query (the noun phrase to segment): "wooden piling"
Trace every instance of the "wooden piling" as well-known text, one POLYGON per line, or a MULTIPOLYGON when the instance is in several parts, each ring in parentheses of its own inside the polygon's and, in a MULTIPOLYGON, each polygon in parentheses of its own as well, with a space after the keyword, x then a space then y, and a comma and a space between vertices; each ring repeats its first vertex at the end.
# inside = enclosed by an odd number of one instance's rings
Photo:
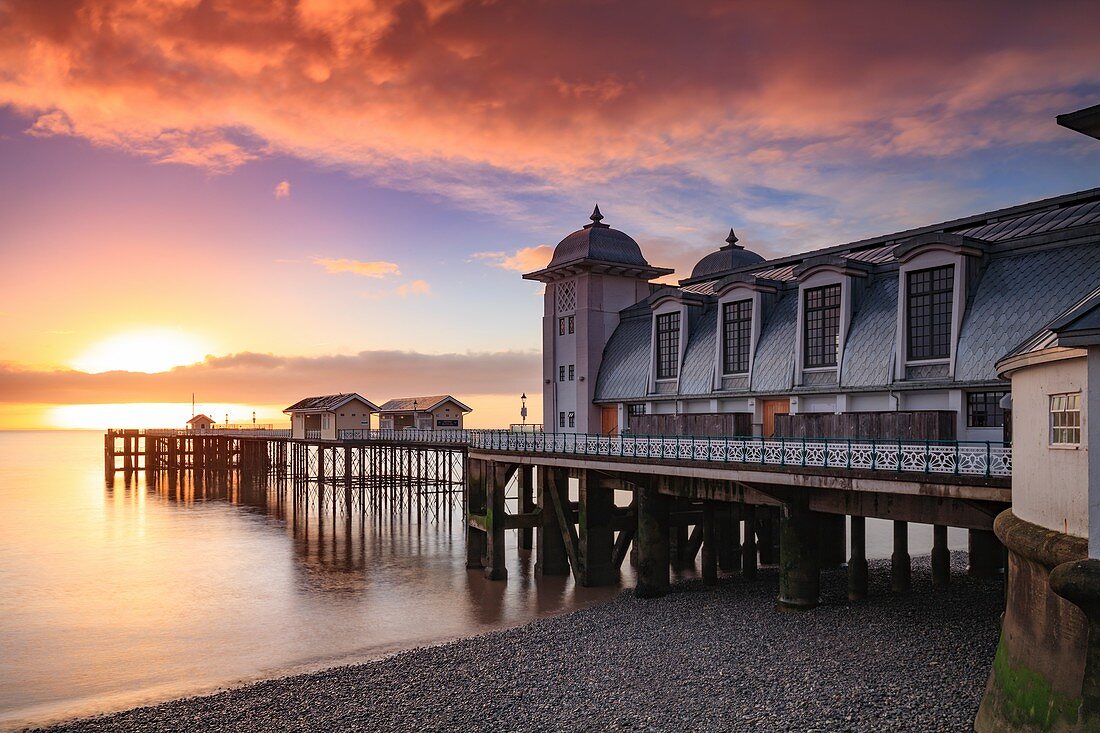
POLYGON ((848 562, 848 596, 850 601, 857 601, 865 599, 868 594, 868 585, 869 571, 866 556, 866 537, 865 518, 861 516, 852 516, 850 522, 850 556, 848 562))
POLYGON ((669 498, 658 491, 658 482, 669 480, 665 478, 648 477, 645 483, 639 484, 636 490, 637 504, 637 514, 636 545, 638 549, 636 596, 640 598, 652 598, 664 596, 668 593, 670 582, 670 557, 669 498))
POLYGON ((950 584, 951 566, 950 553, 948 547, 948 528, 944 525, 933 525, 933 547, 931 552, 932 582, 933 588, 944 588, 950 584))
POLYGON ((561 527, 558 518, 550 492, 556 492, 559 484, 567 482, 566 473, 560 469, 539 466, 536 499, 541 521, 536 530, 536 557, 535 570, 536 574, 545 576, 564 575, 570 573, 568 557, 561 527))
POLYGON ((780 521, 780 574, 778 603, 781 608, 804 610, 817 606, 820 602, 820 578, 818 549, 819 531, 816 514, 808 509, 808 496, 797 495, 783 506, 780 521))
POLYGON ((908 523, 904 521, 893 521, 893 552, 891 556, 891 590, 895 592, 905 592, 911 589, 911 560, 908 550, 908 523))

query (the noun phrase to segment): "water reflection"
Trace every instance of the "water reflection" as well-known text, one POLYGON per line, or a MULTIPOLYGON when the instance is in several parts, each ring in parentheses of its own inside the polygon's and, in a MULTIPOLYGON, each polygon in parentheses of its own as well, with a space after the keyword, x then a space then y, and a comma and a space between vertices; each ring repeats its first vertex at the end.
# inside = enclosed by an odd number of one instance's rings
POLYGON ((522 622, 609 597, 619 590, 575 588, 570 578, 534 579, 532 557, 518 553, 515 533, 508 533, 508 582, 493 582, 465 568, 463 519, 459 507, 401 505, 398 511, 380 511, 353 498, 349 507, 343 488, 292 485, 281 481, 195 480, 190 475, 147 483, 143 474, 118 474, 111 488, 104 489, 100 435, 95 433, 0 433, 0 596, 0 725, 120 708, 282 672, 359 659, 522 622))

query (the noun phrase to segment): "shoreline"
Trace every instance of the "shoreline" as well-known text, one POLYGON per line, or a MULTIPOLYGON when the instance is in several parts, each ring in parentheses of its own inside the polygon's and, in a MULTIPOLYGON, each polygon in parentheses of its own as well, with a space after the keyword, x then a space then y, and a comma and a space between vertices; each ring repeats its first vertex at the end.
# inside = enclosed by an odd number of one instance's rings
POLYGON ((1003 599, 1001 581, 981 581, 965 576, 965 554, 954 553, 952 586, 932 592, 928 556, 913 557, 914 590, 901 596, 888 593, 889 561, 871 562, 872 597, 850 605, 844 593, 846 573, 842 568, 822 572, 823 605, 807 613, 777 611, 774 607, 775 569, 766 567, 753 582, 731 576, 712 589, 695 580, 680 581, 664 599, 638 600, 627 590, 608 601, 483 634, 391 653, 376 660, 278 677, 144 707, 27 730, 49 731, 218 730, 497 730, 501 729, 786 730, 968 730, 979 703, 996 645, 1003 599))

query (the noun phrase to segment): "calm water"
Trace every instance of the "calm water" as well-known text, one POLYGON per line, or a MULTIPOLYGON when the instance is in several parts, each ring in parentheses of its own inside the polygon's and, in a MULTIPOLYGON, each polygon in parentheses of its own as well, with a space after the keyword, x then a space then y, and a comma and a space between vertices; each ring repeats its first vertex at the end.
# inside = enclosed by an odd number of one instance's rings
POLYGON ((533 580, 531 562, 509 549, 509 581, 492 583, 465 569, 461 514, 452 521, 366 518, 339 512, 334 523, 330 510, 319 524, 315 507, 306 518, 268 491, 216 492, 204 499, 186 492, 125 485, 120 473, 112 490, 104 488, 101 433, 0 433, 0 722, 2 726, 121 708, 275 674, 372 657, 402 648, 454 638, 525 621, 609 597, 619 589, 577 589, 568 579, 533 580))
MULTIPOLYGON (((453 520, 365 517, 360 513, 296 512, 293 504, 267 488, 195 491, 189 487, 146 487, 140 478, 128 487, 119 474, 113 489, 104 487, 101 433, 6 433, 0 432, 0 728, 122 708, 252 679, 374 657, 391 651, 512 625, 607 598, 620 589, 576 589, 569 579, 533 579, 532 558, 519 558, 510 532, 508 582, 491 582, 464 567, 464 542, 460 513, 453 520)), ((885 558, 890 552, 890 525, 868 521, 868 556, 885 558)), ((911 553, 927 552, 931 544, 931 528, 911 527, 911 553)), ((952 547, 965 548, 965 533, 951 530, 952 547)), ((633 585, 628 566, 624 566, 624 585, 633 585)))

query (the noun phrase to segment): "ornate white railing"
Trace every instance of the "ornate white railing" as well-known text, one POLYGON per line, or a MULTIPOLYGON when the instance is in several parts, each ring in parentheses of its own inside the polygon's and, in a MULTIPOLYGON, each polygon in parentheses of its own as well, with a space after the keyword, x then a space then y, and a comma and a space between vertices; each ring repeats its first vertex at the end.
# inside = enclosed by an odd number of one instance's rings
POLYGON ((344 429, 339 432, 340 440, 366 440, 423 443, 440 443, 460 445, 469 445, 473 434, 497 432, 486 430, 434 430, 404 429, 400 430, 390 429, 344 429))
POLYGON ((1011 445, 996 442, 867 440, 863 439, 816 439, 737 437, 699 437, 569 434, 519 434, 506 431, 470 431, 469 446, 481 450, 617 457, 653 460, 672 460, 889 471, 893 472, 1011 477, 1012 465, 1011 445))

